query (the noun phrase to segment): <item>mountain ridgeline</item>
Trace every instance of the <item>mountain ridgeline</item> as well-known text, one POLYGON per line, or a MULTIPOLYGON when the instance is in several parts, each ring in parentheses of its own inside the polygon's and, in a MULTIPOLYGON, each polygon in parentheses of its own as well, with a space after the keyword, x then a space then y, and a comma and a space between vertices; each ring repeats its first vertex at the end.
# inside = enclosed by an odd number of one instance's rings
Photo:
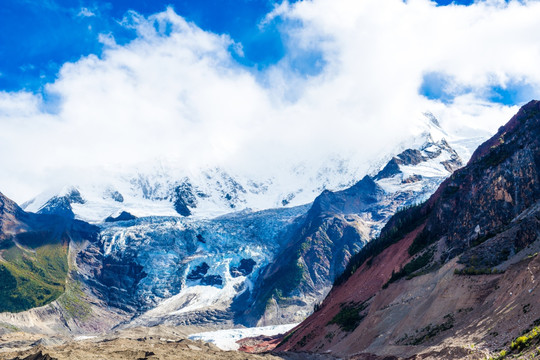
MULTIPOLYGON (((338 191, 323 190, 312 203, 293 207, 280 201, 277 208, 259 211, 246 209, 218 216, 200 216, 201 209, 217 210, 240 208, 259 196, 281 199, 283 195, 254 182, 237 180, 217 169, 205 175, 199 182, 170 180, 159 175, 157 184, 142 175, 124 187, 120 181, 117 189, 106 186, 68 187, 52 197, 46 194, 26 203, 26 209, 32 209, 40 214, 27 213, 9 202, 19 215, 7 216, 5 220, 27 217, 40 220, 43 228, 52 227, 56 230, 49 240, 34 241, 35 248, 29 248, 19 235, 1 251, 0 265, 17 264, 24 267, 26 276, 37 280, 42 273, 53 278, 47 280, 53 288, 43 290, 39 298, 18 309, 3 307, 5 311, 31 310, 18 314, 0 313, 0 322, 27 331, 46 333, 67 332, 85 334, 121 327, 165 325, 175 326, 222 327, 288 324, 305 320, 328 294, 336 277, 344 272, 351 258, 375 237, 397 209, 417 204, 428 198, 446 178, 463 165, 457 153, 444 138, 445 132, 435 123, 430 123, 427 131, 411 141, 410 147, 400 151, 376 173, 338 191), (54 242, 54 260, 49 246, 46 261, 34 260, 32 268, 28 262, 43 251, 37 249, 54 242), (97 225, 89 225, 73 218, 91 218, 97 225), (57 263, 59 271, 43 267, 57 263), (27 318, 38 319, 28 324, 27 318), (145 216, 154 211, 159 215, 145 216)), ((8 281, 3 294, 20 298, 31 297, 17 292, 25 280, 8 281)), ((34 233, 38 229, 34 223, 21 221, 18 232, 34 233)), ((13 226, 2 230, 6 236, 15 230, 13 226)))
POLYGON ((318 310, 291 332, 277 348, 281 351, 310 351, 331 353, 345 357, 355 354, 355 359, 396 359, 401 358, 442 359, 485 358, 491 356, 501 359, 511 356, 525 356, 538 340, 531 329, 540 324, 540 292, 536 279, 540 272, 540 260, 537 255, 540 250, 540 102, 532 101, 526 105, 490 139, 478 148, 466 166, 454 172, 427 201, 398 211, 387 223, 378 237, 352 257, 344 272, 336 278, 335 285, 318 310), (523 347, 511 341, 526 333, 523 347))
MULTIPOLYGON (((276 257, 279 261, 272 262, 264 271, 260 279, 255 285, 249 301, 250 306, 238 316, 238 321, 247 325, 267 325, 275 323, 291 323, 297 321, 310 314, 313 308, 319 304, 331 288, 333 280, 344 271, 351 257, 367 244, 398 208, 417 203, 433 192, 441 181, 462 165, 460 158, 444 139, 435 142, 428 134, 419 149, 407 149, 390 160, 388 164, 397 164, 390 173, 387 165, 373 177, 367 176, 351 187, 341 191, 334 192, 326 190, 316 198, 308 212, 297 220, 289 230, 286 245, 276 257), (432 169, 440 169, 437 176, 426 176, 422 171, 422 166, 428 166, 432 169)), ((245 297, 237 300, 241 308, 245 308, 245 297)))

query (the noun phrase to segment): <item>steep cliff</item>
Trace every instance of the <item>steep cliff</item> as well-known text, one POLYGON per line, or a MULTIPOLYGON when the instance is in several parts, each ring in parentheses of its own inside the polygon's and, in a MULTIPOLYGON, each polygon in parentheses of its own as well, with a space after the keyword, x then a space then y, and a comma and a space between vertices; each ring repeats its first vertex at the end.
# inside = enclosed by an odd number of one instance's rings
POLYGON ((424 200, 436 190, 439 184, 456 169, 462 166, 461 159, 442 137, 436 142, 430 133, 425 133, 420 140, 420 145, 416 148, 409 148, 396 155, 374 177, 366 176, 351 187, 341 191, 334 192, 326 190, 316 198, 307 214, 297 219, 286 235, 286 245, 266 269, 254 287, 251 298, 239 297, 234 305, 241 310, 236 320, 247 325, 266 325, 278 323, 294 323, 302 320, 318 307, 330 289, 335 278, 343 272, 352 255, 356 253, 370 240, 377 235, 381 228, 398 209, 424 200))
MULTIPOLYGON (((440 359, 484 358, 497 350, 501 350, 513 339, 540 323, 540 304, 536 278, 540 271, 540 260, 536 254, 540 249, 540 102, 533 101, 522 108, 497 134, 478 149, 466 167, 457 171, 445 181, 427 202, 396 214, 387 224, 379 237, 354 256, 319 309, 285 338, 277 350, 328 352, 357 359, 398 358, 410 357, 440 359)), ((515 346, 506 351, 517 353, 515 346)))

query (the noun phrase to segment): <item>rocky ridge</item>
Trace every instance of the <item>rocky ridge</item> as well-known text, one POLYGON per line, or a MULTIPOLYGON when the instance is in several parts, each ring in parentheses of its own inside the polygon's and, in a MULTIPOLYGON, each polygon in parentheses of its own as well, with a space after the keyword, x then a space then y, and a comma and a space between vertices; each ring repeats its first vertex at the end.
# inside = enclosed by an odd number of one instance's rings
MULTIPOLYGON (((137 217, 127 212, 109 217, 109 221, 97 224, 93 237, 78 242, 68 241, 69 272, 66 295, 49 305, 18 314, 1 314, 0 321, 27 331, 37 331, 41 326, 48 332, 94 333, 113 327, 153 326, 161 324, 185 326, 228 327, 295 323, 307 317, 327 294, 335 277, 343 271, 350 258, 378 233, 386 221, 398 208, 416 203, 428 197, 453 170, 461 166, 461 159, 441 136, 435 138, 426 132, 416 141, 417 147, 402 151, 390 161, 397 166, 387 165, 348 188, 340 191, 324 191, 312 204, 254 212, 246 210, 212 218, 169 216, 155 216, 137 217), (25 326, 26 317, 34 319, 32 326, 25 326)), ((60 196, 53 197, 55 203, 62 204, 59 214, 38 216, 59 219, 67 223, 83 223, 71 219, 92 202, 83 192, 71 187, 60 196)), ((141 180, 137 186, 149 198, 171 204, 171 200, 163 197, 169 190, 141 180)), ((201 199, 188 197, 187 193, 195 191, 195 185, 186 185, 178 192, 186 206, 201 199)), ((117 204, 129 202, 128 195, 108 189, 107 195, 117 204)))
POLYGON ((538 253, 540 246, 540 102, 534 101, 526 105, 494 136, 477 150, 465 168, 458 170, 442 184, 428 201, 400 212, 389 220, 379 237, 352 258, 343 275, 337 279, 336 285, 315 313, 285 337, 277 350, 323 352, 356 359, 408 358, 425 359, 477 359, 492 356, 507 357, 497 353, 503 350, 511 356, 517 356, 535 341, 533 334, 524 346, 515 345, 519 336, 540 325, 537 278, 540 272, 538 253))
POLYGON ((324 191, 313 203, 309 211, 295 222, 296 227, 290 230, 290 240, 278 256, 281 261, 272 263, 262 275, 261 281, 257 282, 251 300, 254 305, 240 315, 240 320, 249 325, 265 326, 276 322, 291 323, 300 321, 319 305, 330 289, 336 276, 342 273, 352 255, 356 253, 370 240, 377 235, 383 225, 399 207, 406 207, 421 201, 434 191, 441 181, 462 165, 460 158, 444 139, 435 142, 428 133, 424 141, 418 149, 407 149, 390 160, 388 164, 374 176, 366 176, 352 187, 338 192, 324 191), (394 168, 392 172, 387 171, 389 167, 394 168))

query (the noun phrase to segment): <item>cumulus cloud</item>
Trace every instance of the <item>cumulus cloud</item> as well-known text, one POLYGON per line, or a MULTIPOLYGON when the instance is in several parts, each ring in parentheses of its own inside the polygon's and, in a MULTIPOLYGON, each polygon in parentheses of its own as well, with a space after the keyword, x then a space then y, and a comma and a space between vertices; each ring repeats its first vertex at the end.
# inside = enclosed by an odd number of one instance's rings
POLYGON ((107 48, 100 58, 92 55, 63 66, 55 82, 47 85, 43 96, 24 92, 0 94, 0 168, 0 190, 20 201, 28 199, 52 182, 74 181, 100 168, 128 167, 164 159, 186 169, 220 165, 238 172, 268 175, 301 162, 315 167, 333 154, 341 154, 366 171, 369 163, 418 130, 424 111, 433 112, 450 131, 465 136, 477 130, 495 131, 518 108, 490 102, 484 95, 492 86, 502 88, 525 80, 532 97, 540 91, 540 3, 533 1, 482 1, 470 6, 438 6, 426 0, 314 0, 279 5, 260 25, 267 26, 279 18, 286 43, 286 55, 279 63, 259 73, 236 63, 229 52, 242 47, 226 35, 209 33, 186 21, 171 9, 146 18, 134 13, 128 13, 122 25, 136 29, 138 37, 127 45, 117 45, 110 33, 100 38, 107 48), (453 80, 444 91, 450 93, 451 101, 443 102, 425 97, 419 92, 427 75, 439 73, 453 80), (300 71, 303 65, 311 67, 312 71, 300 71))

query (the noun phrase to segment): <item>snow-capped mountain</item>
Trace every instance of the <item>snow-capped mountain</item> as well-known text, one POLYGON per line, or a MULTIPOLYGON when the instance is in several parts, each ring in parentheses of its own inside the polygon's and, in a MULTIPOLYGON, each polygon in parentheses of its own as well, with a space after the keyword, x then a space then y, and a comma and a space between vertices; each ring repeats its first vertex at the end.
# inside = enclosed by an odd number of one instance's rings
MULTIPOLYGON (((82 183, 72 184, 45 192, 22 205, 26 211, 60 215, 97 223, 125 212, 137 217, 154 216, 191 216, 197 218, 211 218, 232 212, 249 209, 253 211, 275 208, 290 207, 308 204, 324 190, 342 190, 352 185, 367 173, 374 174, 396 154, 408 149, 415 149, 422 152, 421 157, 438 159, 438 148, 431 149, 423 145, 430 143, 436 144, 445 138, 447 147, 452 147, 464 159, 468 159, 477 144, 484 140, 490 134, 478 134, 473 138, 460 138, 446 133, 432 114, 425 113, 425 126, 420 130, 419 135, 393 147, 393 151, 379 159, 364 160, 367 165, 361 167, 360 162, 343 155, 330 155, 316 165, 301 163, 289 168, 275 170, 274 175, 268 177, 235 173, 222 167, 203 168, 189 171, 170 164, 158 163, 148 166, 104 174, 82 183)), ((424 163, 422 169, 415 168, 416 174, 428 178, 445 176, 447 170, 437 159, 430 163, 424 163)), ((409 176, 400 180, 417 184, 409 186, 417 188, 422 185, 409 176)), ((399 185, 392 180, 380 185, 391 191, 389 187, 399 185)), ((409 170, 403 168, 403 176, 407 176, 409 170)))
POLYGON ((415 140, 419 147, 406 149, 391 158, 381 169, 371 176, 367 175, 353 186, 343 190, 334 192, 326 190, 316 198, 308 212, 296 221, 294 230, 290 231, 291 237, 272 263, 265 270, 255 285, 251 298, 244 303, 246 310, 239 317, 244 324, 262 326, 280 323, 284 324, 300 321, 311 313, 314 307, 323 300, 332 286, 333 280, 343 272, 351 256, 356 253, 369 241, 377 236, 390 217, 400 208, 420 203, 436 190, 442 181, 463 165, 462 160, 443 137, 435 140, 436 135, 428 132, 415 140))
MULTIPOLYGON (((272 192, 272 183, 258 187, 260 196, 277 208, 260 211, 247 210, 248 205, 263 204, 250 198, 258 193, 218 168, 195 183, 194 177, 179 184, 163 180, 159 186, 140 177, 131 182, 147 201, 178 208, 180 198, 185 206, 174 211, 195 211, 193 216, 155 216, 136 218, 128 212, 130 207, 120 207, 124 212, 100 224, 101 234, 99 243, 89 245, 78 257, 78 266, 86 281, 95 282, 109 305, 133 314, 131 320, 123 326, 166 324, 174 325, 183 324, 199 325, 220 323, 224 326, 240 323, 248 325, 266 325, 301 321, 326 294, 335 278, 344 268, 349 258, 377 234, 390 216, 400 207, 420 202, 429 196, 443 180, 463 164, 458 154, 445 139, 445 134, 436 123, 430 121, 419 135, 409 142, 414 145, 386 158, 386 165, 380 166, 353 185, 337 191, 324 190, 312 204, 294 206, 282 202, 281 193, 272 192), (206 218, 197 211, 204 207, 231 212, 218 217, 206 218)), ((81 189, 71 189, 62 196, 78 216, 90 202, 81 189)), ((120 204, 128 203, 129 191, 116 189, 124 199, 120 204)), ((329 177, 339 166, 323 173, 329 177)), ((338 171, 342 181, 347 171, 338 171)))
POLYGON ((210 218, 245 209, 260 210, 274 208, 291 207, 309 203, 322 191, 327 188, 342 188, 350 185, 358 175, 358 169, 349 167, 346 159, 331 156, 317 171, 308 171, 307 167, 300 164, 271 178, 255 179, 239 175, 234 175, 221 168, 213 168, 187 173, 175 169, 162 167, 107 177, 108 183, 99 182, 95 183, 71 185, 55 191, 46 192, 22 205, 26 211, 41 213, 55 213, 92 222, 100 222, 110 216, 115 216, 124 211, 138 217, 151 216, 192 216, 196 218, 210 218))
POLYGON ((122 326, 166 324, 220 324, 225 327, 240 323, 247 325, 264 325, 294 323, 306 317, 328 292, 335 277, 341 273, 352 255, 378 234, 383 225, 398 208, 420 202, 428 198, 442 181, 464 164, 460 155, 469 156, 474 139, 453 137, 444 131, 433 116, 427 114, 424 128, 408 141, 394 146, 394 151, 380 158, 369 160, 369 171, 353 165, 358 163, 344 157, 331 157, 315 168, 301 165, 279 171, 271 178, 255 178, 215 168, 186 172, 161 165, 151 168, 98 177, 107 181, 90 181, 43 194, 24 204, 25 210, 90 221, 98 224, 99 238, 78 246, 76 259, 77 279, 109 309, 117 309, 125 321, 122 326))

